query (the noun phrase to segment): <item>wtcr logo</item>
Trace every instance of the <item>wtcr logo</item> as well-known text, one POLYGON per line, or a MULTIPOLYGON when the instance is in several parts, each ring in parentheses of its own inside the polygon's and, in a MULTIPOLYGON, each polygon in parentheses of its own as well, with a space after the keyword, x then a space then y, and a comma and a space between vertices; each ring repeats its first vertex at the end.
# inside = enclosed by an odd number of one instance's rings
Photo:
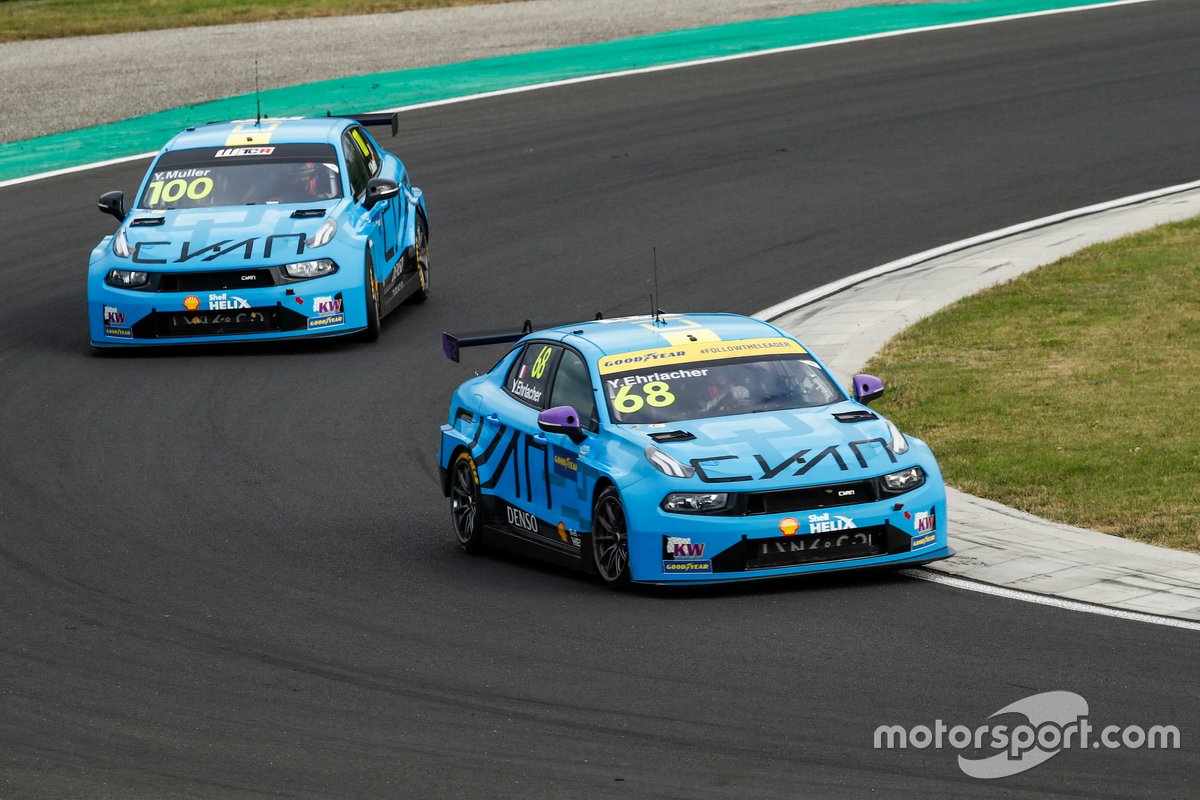
POLYGON ((985 755, 957 755, 958 767, 968 776, 984 780, 1008 777, 1032 769, 1068 749, 1180 749, 1180 731, 1175 725, 1155 725, 1151 727, 1109 725, 1098 729, 1089 720, 1089 705, 1081 695, 1065 691, 1052 691, 1030 696, 1008 705, 988 716, 989 721, 1007 714, 1023 717, 1025 721, 1012 724, 989 723, 972 728, 965 725, 948 726, 942 719, 935 720, 933 725, 919 725, 909 728, 898 725, 880 725, 874 732, 874 749, 944 749, 947 745, 959 751, 992 752, 985 755))

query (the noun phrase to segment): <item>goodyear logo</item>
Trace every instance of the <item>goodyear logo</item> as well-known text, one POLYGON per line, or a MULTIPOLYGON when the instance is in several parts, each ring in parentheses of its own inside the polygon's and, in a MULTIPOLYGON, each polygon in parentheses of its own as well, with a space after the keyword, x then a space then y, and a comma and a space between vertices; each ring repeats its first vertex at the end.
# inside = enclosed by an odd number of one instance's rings
POLYGON ((554 473, 560 476, 572 479, 576 477, 579 468, 578 463, 572 456, 571 452, 554 446, 553 453, 553 467, 554 473))
POLYGON ((695 560, 693 561, 663 561, 663 573, 712 573, 712 564, 710 560, 695 560))
POLYGON ((597 366, 601 375, 639 369, 650 366, 690 363, 763 355, 792 354, 806 354, 806 350, 796 341, 781 337, 735 340, 723 342, 697 342, 611 355, 599 359, 597 366))
POLYGON ((329 316, 318 318, 310 318, 307 323, 308 330, 321 329, 336 326, 344 324, 344 314, 329 316))
POLYGON ((122 337, 129 338, 133 336, 131 328, 114 327, 107 327, 103 330, 105 335, 113 337, 122 337))
POLYGON ((911 545, 912 549, 916 549, 934 543, 936 539, 936 534, 928 534, 912 541, 911 545))

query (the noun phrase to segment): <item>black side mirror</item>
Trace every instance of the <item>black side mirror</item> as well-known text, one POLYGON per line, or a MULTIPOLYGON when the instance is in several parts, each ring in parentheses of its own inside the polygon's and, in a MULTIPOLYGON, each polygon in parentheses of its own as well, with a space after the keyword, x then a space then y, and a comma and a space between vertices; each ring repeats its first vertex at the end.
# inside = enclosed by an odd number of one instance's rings
POLYGON ((98 207, 101 212, 115 217, 119 222, 123 222, 126 215, 124 200, 124 193, 120 191, 110 191, 100 196, 98 203, 98 207))
POLYGON ((389 179, 379 178, 373 178, 368 182, 363 203, 366 209, 370 209, 383 200, 389 199, 399 194, 399 187, 398 183, 389 179))

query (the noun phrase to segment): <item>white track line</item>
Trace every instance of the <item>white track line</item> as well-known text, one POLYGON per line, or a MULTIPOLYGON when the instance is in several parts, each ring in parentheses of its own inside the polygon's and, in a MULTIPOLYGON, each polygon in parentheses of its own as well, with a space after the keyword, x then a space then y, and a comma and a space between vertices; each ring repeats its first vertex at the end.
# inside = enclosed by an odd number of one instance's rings
MULTIPOLYGON (((1151 2, 1156 0, 1112 0, 1112 2, 1077 6, 916 28, 882 32, 874 34, 701 59, 527 85, 386 109, 376 113, 403 112, 582 83, 733 61, 817 48, 869 41, 907 35, 1084 11, 1151 2)), ((25 177, 0 181, 0 189, 34 181, 152 157, 156 152, 151 152, 45 172, 25 177)))
POLYGON ((768 321, 869 280, 914 266, 939 257, 1018 234, 1106 211, 1200 188, 1200 180, 1137 194, 1025 222, 918 253, 847 277, 812 290, 758 312, 754 316, 768 321))
MULTIPOLYGON (((941 246, 864 271, 825 285, 758 312, 754 316, 768 321, 871 279, 908 268, 948 254, 1047 226, 1102 212, 1200 188, 1200 180, 1138 194, 1037 219, 941 246)), ((1191 630, 1200 631, 1200 623, 1173 617, 1130 611, 1048 595, 1002 587, 948 575, 928 569, 906 569, 899 572, 910 577, 971 591, 1074 611, 1191 630)))
POLYGON ((1131 611, 1014 589, 987 584, 948 575, 927 569, 918 568, 899 570, 899 574, 914 578, 965 590, 1067 610, 1200 632, 1200 622, 1131 611))

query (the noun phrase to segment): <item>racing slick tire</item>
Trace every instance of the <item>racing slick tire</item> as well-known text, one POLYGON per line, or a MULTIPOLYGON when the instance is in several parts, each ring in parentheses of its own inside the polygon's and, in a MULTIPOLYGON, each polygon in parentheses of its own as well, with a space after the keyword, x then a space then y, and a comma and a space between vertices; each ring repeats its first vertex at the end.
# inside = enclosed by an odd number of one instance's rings
POLYGON ((592 563, 596 573, 604 584, 610 588, 619 590, 628 588, 631 582, 630 574, 627 523, 620 496, 615 486, 608 486, 597 497, 593 510, 593 519, 590 540, 592 563))
POLYGON ((380 337, 381 319, 380 296, 378 283, 374 278, 370 251, 368 250, 365 257, 364 274, 364 290, 366 310, 366 326, 361 334, 361 340, 369 342, 375 341, 380 337))
POLYGON ((483 522, 480 503, 480 491, 477 468, 472 458, 468 452, 463 451, 458 454, 452 462, 450 478, 450 492, 452 521, 456 538, 461 549, 466 553, 475 553, 483 548, 483 522))
POLYGON ((429 253, 428 234, 426 229, 419 219, 416 228, 416 240, 414 244, 414 254, 419 285, 417 290, 406 300, 410 304, 419 304, 424 302, 428 299, 430 283, 429 272, 429 253))

